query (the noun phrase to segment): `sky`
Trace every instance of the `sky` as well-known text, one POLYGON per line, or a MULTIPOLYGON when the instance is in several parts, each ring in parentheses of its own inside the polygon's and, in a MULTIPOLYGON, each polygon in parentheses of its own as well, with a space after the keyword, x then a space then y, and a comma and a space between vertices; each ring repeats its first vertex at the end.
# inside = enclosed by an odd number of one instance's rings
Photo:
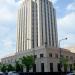
MULTIPOLYGON (((15 16, 17 16, 17 12, 20 5, 21 1, 15 0, 0 0, 0 58, 2 58, 10 54, 14 54, 16 51, 16 21, 17 17, 15 16)), ((70 47, 73 46, 74 48, 75 44, 75 0, 52 0, 53 3, 56 10, 57 21, 58 35, 58 40, 62 39, 66 37, 68 38, 67 40, 63 40, 60 45, 62 48, 70 47)))

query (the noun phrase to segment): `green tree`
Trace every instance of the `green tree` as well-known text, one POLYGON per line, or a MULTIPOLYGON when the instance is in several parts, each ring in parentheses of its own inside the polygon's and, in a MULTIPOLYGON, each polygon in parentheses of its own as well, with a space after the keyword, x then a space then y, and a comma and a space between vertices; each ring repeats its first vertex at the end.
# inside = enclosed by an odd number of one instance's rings
POLYGON ((2 63, 0 63, 0 70, 1 72, 2 63))
POLYGON ((75 70, 75 62, 73 65, 73 70, 75 70))
POLYGON ((15 68, 16 66, 16 72, 23 72, 23 65, 18 62, 20 61, 16 61, 15 68))
POLYGON ((32 67, 34 63, 34 58, 31 54, 30 56, 23 56, 21 59, 20 57, 21 61, 21 62, 24 66, 25 68, 26 66, 26 72, 30 72, 29 71, 32 67))
POLYGON ((2 64, 1 69, 2 72, 6 72, 7 70, 7 65, 6 64, 2 64))
POLYGON ((15 67, 10 64, 7 65, 7 69, 8 73, 10 71, 15 71, 15 67))
POLYGON ((75 63, 73 63, 72 66, 72 70, 71 71, 75 72, 75 63))
POLYGON ((62 66, 64 67, 65 72, 67 72, 68 63, 68 59, 63 57, 61 59, 62 66))

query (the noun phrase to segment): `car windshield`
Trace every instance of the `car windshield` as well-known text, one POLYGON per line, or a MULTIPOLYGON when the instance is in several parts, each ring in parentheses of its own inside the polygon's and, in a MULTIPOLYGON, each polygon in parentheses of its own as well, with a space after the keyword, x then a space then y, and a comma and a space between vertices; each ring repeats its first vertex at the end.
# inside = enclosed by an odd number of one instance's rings
POLYGON ((8 75, 20 75, 18 73, 14 72, 9 72, 8 75))

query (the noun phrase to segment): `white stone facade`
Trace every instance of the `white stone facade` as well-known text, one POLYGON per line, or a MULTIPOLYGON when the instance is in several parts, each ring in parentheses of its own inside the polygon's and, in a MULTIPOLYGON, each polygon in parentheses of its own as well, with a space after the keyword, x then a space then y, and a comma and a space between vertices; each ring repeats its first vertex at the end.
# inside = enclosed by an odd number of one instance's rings
POLYGON ((58 43, 57 30, 56 17, 56 13, 54 8, 52 4, 49 0, 24 0, 22 4, 21 5, 21 6, 18 11, 17 22, 17 46, 16 48, 17 52, 20 52, 28 49, 40 47, 44 45, 45 45, 46 42, 47 46, 54 47, 58 47, 58 43))

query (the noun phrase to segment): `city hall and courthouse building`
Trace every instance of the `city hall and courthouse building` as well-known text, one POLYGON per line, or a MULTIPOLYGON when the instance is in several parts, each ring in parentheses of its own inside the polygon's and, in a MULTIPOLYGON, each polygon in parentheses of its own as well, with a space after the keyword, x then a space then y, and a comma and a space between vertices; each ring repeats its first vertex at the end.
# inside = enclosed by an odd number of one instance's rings
MULTIPOLYGON (((1 62, 7 64, 15 64, 15 60, 16 60, 24 56, 29 55, 34 55, 36 59, 35 60, 35 66, 34 68, 31 69, 30 72, 33 72, 35 67, 35 70, 37 72, 56 72, 60 71, 60 61, 59 63, 60 59, 60 49, 61 51, 61 55, 68 59, 68 65, 69 63, 68 70, 69 71, 71 70, 73 65, 75 62, 75 54, 66 49, 60 48, 59 49, 58 42, 58 36, 57 29, 56 16, 56 12, 54 7, 53 6, 52 2, 49 0, 24 0, 21 5, 18 11, 17 22, 17 34, 16 49, 16 53, 14 55, 3 58, 2 58, 1 62)), ((64 67, 62 67, 62 71, 64 71, 64 67)))

